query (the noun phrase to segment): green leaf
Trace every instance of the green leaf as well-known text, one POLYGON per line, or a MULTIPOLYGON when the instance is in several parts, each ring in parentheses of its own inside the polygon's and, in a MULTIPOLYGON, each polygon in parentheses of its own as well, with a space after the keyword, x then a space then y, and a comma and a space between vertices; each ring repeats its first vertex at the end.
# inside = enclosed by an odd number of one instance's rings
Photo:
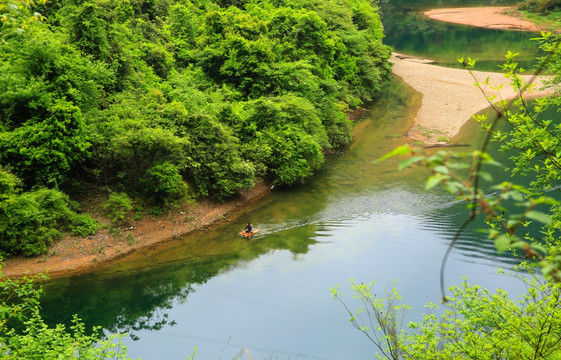
POLYGON ((554 264, 545 263, 548 265, 543 266, 542 271, 544 275, 548 275, 556 269, 557 269, 557 266, 554 264))
POLYGON ((446 183, 446 189, 449 193, 453 194, 457 194, 458 193, 465 188, 464 187, 460 182, 454 181, 450 181, 446 183))
POLYGON ((506 235, 502 234, 501 234, 494 239, 495 246, 498 252, 501 253, 508 249, 510 246, 511 242, 511 238, 506 235))
POLYGON ((547 250, 544 246, 540 244, 537 244, 533 243, 535 244, 530 244, 530 247, 535 250, 541 252, 542 254, 546 254, 547 252, 547 250))
POLYGON ((533 211, 528 211, 525 215, 525 217, 542 223, 546 225, 550 225, 552 221, 551 216, 548 215, 544 213, 538 211, 532 210, 533 211))
POLYGON ((493 178, 491 174, 487 172, 481 171, 480 170, 479 175, 483 180, 490 182, 493 181, 493 178))
POLYGON ((400 163, 398 169, 399 167, 399 171, 401 171, 409 166, 418 162, 423 159, 424 159, 424 156, 414 156, 401 162, 400 163))
POLYGON ((447 174, 449 173, 449 168, 443 165, 440 165, 435 167, 434 168, 433 170, 438 173, 447 174))
POLYGON ((377 162, 382 161, 395 156, 401 156, 406 155, 412 153, 412 149, 407 144, 396 148, 392 151, 379 159, 375 160, 375 162, 377 162))
POLYGON ((429 177, 429 178, 426 183, 425 188, 425 190, 429 190, 437 185, 441 183, 444 178, 441 174, 436 174, 436 175, 429 177))
POLYGON ((517 249, 524 249, 527 247, 527 243, 523 241, 516 237, 511 237, 511 243, 510 248, 517 249))
POLYGON ((453 169, 466 169, 470 167, 470 165, 466 163, 462 162, 455 162, 457 163, 453 163, 449 164, 449 167, 453 169))
POLYGON ((524 201, 524 195, 517 191, 511 191, 507 194, 514 200, 520 202, 524 201))

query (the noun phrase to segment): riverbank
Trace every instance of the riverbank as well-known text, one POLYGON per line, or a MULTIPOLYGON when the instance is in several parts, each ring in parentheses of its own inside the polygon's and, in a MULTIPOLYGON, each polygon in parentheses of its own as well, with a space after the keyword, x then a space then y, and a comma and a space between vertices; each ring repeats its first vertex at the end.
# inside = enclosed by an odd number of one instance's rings
MULTIPOLYGON (((211 226, 216 226, 229 221, 230 216, 267 195, 270 191, 271 184, 263 182, 258 184, 254 188, 242 191, 234 198, 224 203, 215 201, 205 200, 191 204, 185 204, 175 209, 171 209, 160 217, 151 217, 147 214, 141 221, 135 221, 128 226, 112 229, 107 222, 95 235, 84 238, 72 236, 68 236, 52 245, 47 254, 34 257, 18 257, 4 260, 3 276, 16 277, 45 273, 51 278, 67 276, 92 271, 107 262, 131 253, 139 249, 143 249, 185 235, 204 230, 211 226)), ((95 206, 96 199, 92 199, 90 206, 95 206)), ((241 231, 246 224, 242 222, 239 227, 241 231)))
POLYGON ((423 12, 425 15, 432 19, 445 22, 461 24, 478 27, 498 29, 532 31, 540 31, 537 25, 530 21, 523 19, 523 15, 514 7, 471 7, 469 8, 459 8, 435 9, 423 12))
MULTIPOLYGON (((394 54, 391 59, 393 66, 393 73, 401 78, 409 85, 422 94, 422 103, 415 119, 415 123, 406 136, 421 141, 426 145, 447 142, 460 131, 461 127, 468 121, 474 121, 471 116, 491 106, 485 96, 495 96, 499 99, 510 100, 517 95, 510 86, 510 81, 500 73, 473 71, 473 76, 466 70, 440 67, 415 58, 410 58, 394 54), (474 85, 475 81, 484 82, 487 77, 494 87, 504 84, 498 92, 487 85, 483 90, 474 85)), ((525 92, 524 96, 528 98, 544 96, 550 93, 550 91, 540 91, 546 77, 535 77, 531 75, 522 75, 523 81, 535 83, 535 90, 525 92)))

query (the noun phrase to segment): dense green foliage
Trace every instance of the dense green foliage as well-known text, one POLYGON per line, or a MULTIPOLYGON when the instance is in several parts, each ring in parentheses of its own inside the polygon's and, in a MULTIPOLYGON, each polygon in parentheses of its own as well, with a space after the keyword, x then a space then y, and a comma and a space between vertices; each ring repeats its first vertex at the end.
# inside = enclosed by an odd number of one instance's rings
MULTIPOLYGON (((35 279, 26 278, 18 280, 3 279, 0 283, 0 359, 122 359, 126 358, 126 348, 118 341, 123 335, 115 335, 103 340, 100 334, 100 328, 93 328, 93 334, 88 335, 84 326, 78 317, 74 315, 70 329, 60 324, 54 327, 48 327, 39 314, 39 300, 42 290, 36 288, 35 279)), ((3 278, 1 271, 0 278, 3 278)))
MULTIPOLYGON (((8 14, 13 21, 0 22, 0 166, 18 179, 22 197, 30 197, 33 191, 43 188, 75 194, 87 188, 123 192, 152 206, 162 207, 188 196, 207 196, 224 199, 264 178, 289 185, 311 176, 322 164, 325 151, 349 145, 351 125, 345 113, 363 102, 372 100, 389 74, 389 48, 382 43, 383 33, 376 7, 366 0, 295 1, 291 0, 229 1, 102 0, 91 2, 61 0, 38 4, 33 10, 22 1, 17 11, 8 14), (42 22, 28 21, 36 10, 45 17, 42 22)), ((60 233, 51 232, 41 243, 48 243, 60 233)), ((14 238, 12 233, 8 238, 11 243, 36 240, 14 238)), ((20 211, 5 202, 5 212, 20 211)))
MULTIPOLYGON (((350 140, 350 126, 343 111, 372 98, 388 74, 389 49, 382 44, 381 26, 376 10, 366 1, 333 0, 329 1, 239 2, 235 6, 209 1, 181 2, 152 2, 104 1, 85 3, 71 1, 51 2, 40 8, 48 24, 34 26, 20 36, 4 36, 1 46, 0 107, 2 134, 0 138, 1 163, 21 179, 27 189, 34 186, 67 187, 77 180, 123 188, 138 194, 149 193, 144 186, 157 168, 166 167, 169 180, 157 180, 175 182, 178 173, 197 194, 225 198, 241 188, 251 186, 256 177, 270 175, 279 183, 288 184, 310 175, 322 162, 322 150, 346 146, 350 140)), ((160 191, 158 198, 172 193, 160 191)))

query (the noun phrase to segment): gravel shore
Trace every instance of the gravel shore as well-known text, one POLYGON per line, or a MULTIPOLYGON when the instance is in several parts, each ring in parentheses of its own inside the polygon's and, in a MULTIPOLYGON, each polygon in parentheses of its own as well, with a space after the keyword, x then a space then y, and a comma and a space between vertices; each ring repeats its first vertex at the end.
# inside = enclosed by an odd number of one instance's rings
MULTIPOLYGON (((392 72, 423 95, 422 104, 415 120, 415 125, 408 131, 408 136, 414 139, 422 140, 426 144, 434 144, 439 142, 438 138, 452 138, 467 121, 474 121, 472 116, 491 106, 485 96, 497 95, 496 99, 510 100, 516 95, 512 89, 509 80, 499 73, 472 71, 473 75, 466 70, 441 67, 429 64, 430 60, 415 58, 394 54, 391 60, 394 64, 392 72), (477 81, 481 83, 488 78, 493 87, 504 84, 500 91, 495 91, 488 87, 483 90, 473 84, 477 81)), ((515 30, 538 31, 536 25, 520 18, 521 16, 514 7, 473 7, 469 8, 453 8, 437 9, 424 12, 426 16, 439 21, 464 24, 472 26, 515 30)), ((527 98, 544 96, 552 92, 542 90, 544 77, 535 77, 531 75, 525 75, 521 77, 526 81, 535 84, 532 90, 522 94, 527 98)))

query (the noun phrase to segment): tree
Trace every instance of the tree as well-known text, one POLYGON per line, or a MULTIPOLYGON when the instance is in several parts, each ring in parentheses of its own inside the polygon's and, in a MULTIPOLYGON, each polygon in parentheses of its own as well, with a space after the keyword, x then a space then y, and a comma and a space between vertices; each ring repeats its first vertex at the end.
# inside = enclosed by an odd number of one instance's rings
POLYGON ((188 190, 188 186, 183 180, 178 168, 173 164, 165 161, 164 163, 158 164, 149 169, 141 180, 142 188, 146 193, 146 197, 153 200, 158 205, 168 205, 183 199, 187 194, 188 190))
POLYGON ((108 54, 108 42, 105 28, 106 24, 103 18, 101 18, 101 11, 95 3, 85 2, 78 6, 68 6, 66 9, 67 13, 63 20, 66 23, 70 33, 70 39, 76 46, 86 54, 91 55, 96 59, 103 60, 107 58, 108 54))
POLYGON ((526 0, 518 4, 518 9, 523 10, 528 10, 534 12, 540 13, 546 15, 553 12, 561 7, 561 0, 526 0))
POLYGON ((263 164, 275 177, 275 182, 282 184, 292 184, 309 176, 323 164, 324 159, 322 149, 330 146, 327 134, 314 105, 304 98, 289 94, 285 96, 258 100, 248 104, 250 114, 246 119, 246 125, 239 131, 247 141, 242 147, 245 157, 257 164, 263 164))
POLYGON ((42 119, 35 118, 31 119, 13 131, 0 134, 0 161, 10 166, 24 181, 27 186, 40 185, 54 187, 58 187, 67 181, 67 174, 75 164, 85 159, 90 145, 84 138, 83 130, 84 124, 81 112, 79 108, 64 100, 56 100, 53 104, 49 104, 45 110, 46 118, 42 119))

